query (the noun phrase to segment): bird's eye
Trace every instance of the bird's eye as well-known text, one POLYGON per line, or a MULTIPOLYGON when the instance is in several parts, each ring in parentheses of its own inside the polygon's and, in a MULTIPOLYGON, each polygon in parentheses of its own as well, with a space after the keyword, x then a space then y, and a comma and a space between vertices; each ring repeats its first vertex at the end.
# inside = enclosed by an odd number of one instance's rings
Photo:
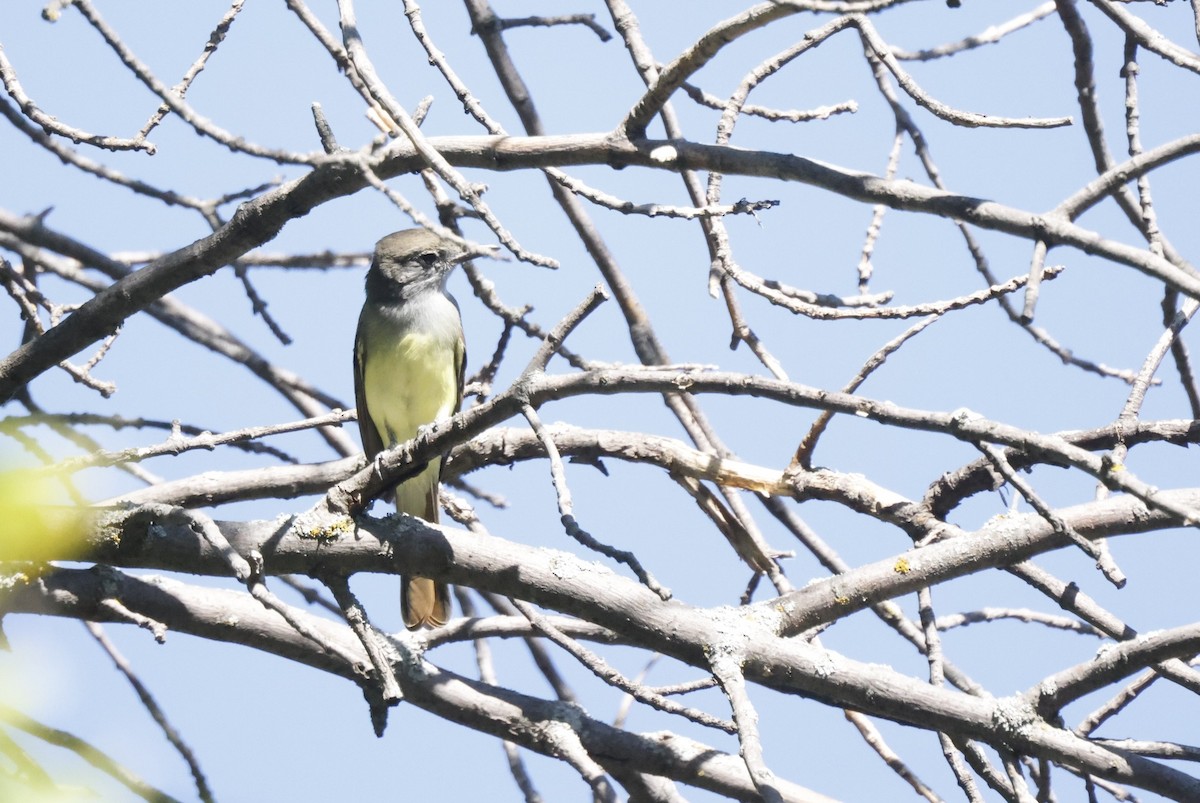
POLYGON ((425 267, 433 267, 438 262, 439 256, 437 252, 431 251, 420 253, 419 259, 425 267))

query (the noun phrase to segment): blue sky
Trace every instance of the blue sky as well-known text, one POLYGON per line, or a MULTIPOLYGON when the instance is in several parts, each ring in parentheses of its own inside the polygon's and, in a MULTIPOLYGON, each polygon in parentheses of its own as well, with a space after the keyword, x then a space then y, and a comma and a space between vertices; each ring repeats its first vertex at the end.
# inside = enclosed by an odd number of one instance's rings
MULTIPOLYGON (((131 628, 107 627, 197 753, 219 800, 397 797, 520 799, 497 743, 406 706, 394 710, 385 738, 374 738, 359 691, 349 683, 257 653, 172 634, 164 647, 131 628)), ((1017 132, 951 126, 906 101, 950 190, 1036 211, 1047 211, 1094 176, 1071 84, 1071 51, 1061 24, 1053 16, 1003 41, 950 59, 904 64, 927 92, 951 106, 1002 116, 1076 116, 1072 127, 1017 132)), ((1109 424, 1124 404, 1126 385, 1069 368, 988 306, 949 314, 901 350, 860 391, 867 396, 932 410, 968 409, 1044 432, 1109 424)), ((358 149, 375 134, 356 95, 283 4, 249 4, 187 97, 194 109, 260 145, 317 151, 309 105, 321 102, 342 145, 358 149)), ((79 623, 13 615, 3 624, 14 651, 0 660, 6 702, 90 740, 170 794, 194 800, 188 773, 79 623)), ((214 358, 143 315, 132 318, 96 373, 120 386, 107 402, 51 371, 31 389, 45 408, 176 419, 217 432, 296 419, 300 414, 242 368, 214 358)), ((717 533, 665 477, 647 467, 608 463, 609 477, 583 465, 567 469, 580 523, 603 540, 633 549, 679 597, 697 605, 733 604, 748 582, 717 533)), ((353 406, 350 347, 361 297, 361 269, 252 271, 253 282, 293 344, 272 339, 229 270, 180 289, 178 298, 215 318, 276 362, 353 406)), ((646 220, 597 209, 592 213, 674 360, 765 374, 746 347, 731 352, 725 307, 707 295, 708 254, 695 221, 646 220)), ((174 250, 208 233, 195 212, 169 208, 66 167, 7 125, 0 132, 0 210, 19 215, 47 211, 46 224, 107 252, 174 250)), ((131 136, 157 106, 72 8, 49 25, 35 3, 0 6, 0 41, 28 93, 47 112, 89 131, 131 136)), ((768 106, 803 109, 855 99, 858 112, 800 125, 739 121, 734 146, 795 153, 851 169, 882 174, 895 130, 851 31, 842 33, 767 82, 750 100, 768 106)), ((871 210, 811 186, 729 177, 724 198, 778 199, 774 210, 727 221, 738 263, 759 275, 820 292, 850 294, 871 210)), ((1131 270, 1060 248, 1047 260, 1068 270, 1044 288, 1036 321, 1082 357, 1135 370, 1161 331, 1158 286, 1131 270)), ((621 42, 568 27, 517 29, 506 36, 550 134, 603 131, 613 128, 643 90, 621 42)), ((515 261, 480 264, 508 304, 533 304, 535 320, 549 329, 600 279, 538 174, 475 172, 469 178, 489 184, 486 200, 522 244, 563 264, 555 273, 515 261)), ((757 691, 769 764, 788 779, 847 800, 898 799, 907 793, 834 709, 757 691)), ((1179 625, 1195 610, 1195 540, 1182 533, 1119 540, 1112 548, 1133 582, 1117 593, 1073 550, 1043 561, 1141 629, 1179 625)), ((808 321, 743 293, 746 316, 795 381, 836 390, 909 321, 808 321)), ((983 287, 952 223, 927 216, 889 212, 874 255, 873 292, 893 291, 898 305, 946 299, 983 287)), ((918 498, 939 473, 977 458, 976 450, 956 441, 839 417, 822 442, 817 461, 918 498)), ((302 175, 303 169, 233 154, 170 117, 152 134, 156 155, 99 153, 93 157, 144 180, 204 198, 302 175)), ((1094 652, 1096 641, 1002 622, 946 634, 955 660, 997 694, 1013 693, 1094 652)), ((479 134, 408 32, 401 3, 359 2, 359 29, 380 74, 407 108, 433 94, 426 134, 479 134)), ((219 2, 163 5, 103 4, 100 10, 129 46, 168 84, 179 79, 225 9, 219 2)), ((412 225, 381 195, 368 189, 293 221, 264 249, 273 253, 366 252, 382 234, 412 225)), ((510 501, 507 510, 480 509, 493 533, 524 543, 577 550, 561 532, 545 463, 474 474, 472 481, 510 501)), ((748 461, 782 468, 815 414, 742 399, 706 398, 703 406, 731 449, 748 461)), ((886 41, 913 50, 976 34, 1036 4, 968 2, 953 11, 940 2, 911 2, 873 19, 886 41)), ((1148 148, 1195 131, 1196 76, 1142 53, 1142 140, 1148 148)), ((447 2, 422 9, 431 36, 488 109, 512 134, 520 131, 461 7, 447 2)), ((543 420, 684 436, 656 396, 561 401, 542 411, 543 420)), ((695 77, 707 91, 724 98, 748 70, 825 20, 802 14, 733 43, 695 77)), ((905 550, 903 534, 826 503, 805 502, 798 511, 855 565, 905 550)), ((699 2, 633 6, 656 58, 667 61, 740 5, 699 2)), ((859 613, 827 632, 826 647, 924 678, 925 660, 868 615, 859 613)), ((1196 162, 1185 158, 1152 176, 1160 226, 1183 254, 1196 255, 1196 162)), ((1096 42, 1096 73, 1109 147, 1123 159, 1121 39, 1091 6, 1080 6, 1096 42)), ((949 583, 934 592, 940 614, 995 605, 1050 606, 1009 576, 994 573, 949 583)), ((669 173, 591 166, 569 172, 632 202, 687 203, 680 180, 669 173)), ((588 319, 567 344, 594 361, 635 362, 616 304, 609 302, 588 319)), ((1115 732, 1182 738, 1161 712, 1195 711, 1196 700, 1161 682, 1115 732)), ((932 736, 886 722, 880 725, 891 745, 945 796, 955 791, 932 736)), ((450 283, 463 308, 472 373, 490 356, 500 329, 459 273, 450 283)), ((1138 450, 1130 468, 1163 488, 1189 485, 1196 466, 1185 450, 1163 446, 1138 450)), ((151 461, 145 467, 167 478, 265 464, 262 458, 222 450, 151 461)), ((1031 244, 999 233, 976 233, 1001 280, 1027 272, 1031 244)), ((550 694, 519 644, 495 644, 502 680, 538 697, 550 694)), ((1092 480, 1060 469, 1041 468, 1030 479, 1056 505, 1090 500, 1092 480)), ((394 577, 356 577, 354 586, 381 627, 399 627, 394 577)), ((526 756, 546 799, 578 799, 588 793, 574 772, 550 760, 526 756)), ((621 698, 565 658, 559 666, 578 685, 590 714, 611 721, 621 698)), ((1185 46, 1195 47, 1187 4, 1128 6, 1185 46)), ((1167 369, 1143 410, 1146 418, 1187 417, 1184 397, 1167 369)), ((1111 202, 1085 213, 1080 224, 1132 245, 1140 238, 1111 202)), ((221 518, 270 518, 303 510, 312 499, 237 504, 214 513, 221 518)), ((679 97, 675 104, 690 139, 711 141, 718 114, 679 97)), ((71 760, 46 750, 46 765, 119 801, 123 792, 71 760)), ((303 461, 335 457, 317 436, 307 433, 272 440, 303 461)), ((95 471, 80 480, 95 499, 137 487, 123 474, 95 471)), ((994 493, 975 498, 955 516, 970 529, 1006 509, 994 493)), ((110 449, 158 441, 163 433, 93 428, 88 431, 110 449)), ((514 378, 538 344, 516 336, 496 387, 514 378)), ((439 649, 434 660, 465 673, 474 665, 467 645, 439 649)), ((629 676, 641 671, 646 655, 618 648, 605 655, 629 676)), ((825 571, 802 554, 785 566, 797 586, 825 571)), ((402 176, 388 183, 430 213, 419 179, 402 176)), ((678 726, 660 715, 637 711, 628 726, 642 732, 678 726)), ((770 544, 792 550, 791 538, 752 504, 770 544)), ((927 181, 908 141, 897 175, 927 181)), ((693 671, 660 664, 650 681, 663 684, 695 676, 693 671)), ((722 697, 708 691, 688 701, 723 714, 722 697)), ((1 447, 14 465, 34 462, 11 441, 1 447)), ((683 730, 734 753, 732 738, 683 730)), ((46 283, 59 301, 82 296, 63 283, 46 283)), ((501 16, 535 13, 524 4, 497 5, 501 16)), ((21 328, 11 313, 5 331, 15 348, 21 328)), ((601 4, 554 11, 592 11, 610 28, 601 4)), ((312 5, 336 33, 336 12, 312 5)), ((73 448, 40 432, 63 457, 73 448)), ((483 226, 468 222, 468 234, 487 241, 483 226)), ((1077 718, 1101 697, 1069 709, 1077 718)))

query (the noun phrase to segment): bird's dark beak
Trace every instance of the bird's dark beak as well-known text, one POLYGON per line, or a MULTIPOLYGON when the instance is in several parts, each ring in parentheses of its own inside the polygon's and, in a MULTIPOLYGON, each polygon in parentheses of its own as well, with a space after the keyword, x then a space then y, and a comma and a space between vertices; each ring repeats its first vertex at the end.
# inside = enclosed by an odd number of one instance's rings
POLYGON ((498 258, 498 254, 500 249, 499 245, 482 245, 477 248, 466 250, 457 256, 452 260, 455 265, 480 257, 493 259, 498 258))

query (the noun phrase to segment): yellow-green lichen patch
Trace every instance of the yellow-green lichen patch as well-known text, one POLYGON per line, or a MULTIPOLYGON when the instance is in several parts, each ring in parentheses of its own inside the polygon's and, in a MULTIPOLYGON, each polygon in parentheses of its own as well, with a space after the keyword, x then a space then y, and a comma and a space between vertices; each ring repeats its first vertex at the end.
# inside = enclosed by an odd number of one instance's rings
POLYGON ((300 538, 316 540, 322 542, 329 542, 338 540, 341 536, 351 534, 354 529, 354 522, 349 516, 342 516, 331 522, 296 529, 300 538))

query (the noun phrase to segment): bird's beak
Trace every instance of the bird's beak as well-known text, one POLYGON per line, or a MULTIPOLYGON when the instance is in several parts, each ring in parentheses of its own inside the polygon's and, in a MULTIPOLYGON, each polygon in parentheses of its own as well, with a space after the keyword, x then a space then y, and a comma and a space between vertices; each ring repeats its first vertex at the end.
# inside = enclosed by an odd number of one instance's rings
POLYGON ((473 248, 469 248, 452 260, 455 265, 478 257, 482 257, 494 259, 498 258, 500 246, 494 245, 479 245, 473 248))

